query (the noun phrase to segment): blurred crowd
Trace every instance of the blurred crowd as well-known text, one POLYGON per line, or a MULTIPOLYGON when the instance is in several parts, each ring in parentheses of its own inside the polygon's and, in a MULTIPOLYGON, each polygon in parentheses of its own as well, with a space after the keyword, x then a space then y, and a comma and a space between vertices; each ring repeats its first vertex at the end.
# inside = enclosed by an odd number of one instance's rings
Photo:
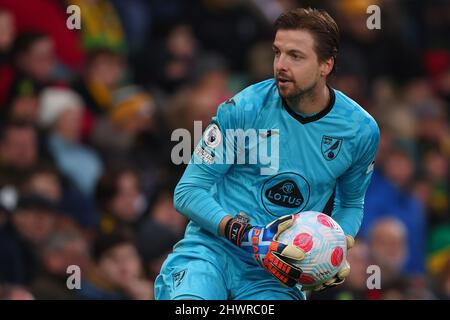
POLYGON ((389 0, 298 1, 294 0, 14 0, 0 0, 0 299, 153 299, 153 282, 166 256, 183 234, 187 220, 173 209, 173 190, 185 167, 171 162, 171 133, 179 127, 194 132, 194 119, 208 125, 218 105, 248 85, 272 77, 272 23, 281 12, 294 7, 309 6, 326 9, 336 19, 341 31, 341 44, 336 75, 330 84, 354 99, 376 118, 381 130, 381 140, 372 182, 367 193, 364 220, 355 246, 348 255, 353 270, 344 285, 320 294, 311 294, 310 299, 450 299, 450 214, 449 210, 450 104, 450 5, 449 1, 389 0), (374 3, 381 8, 381 30, 368 30, 366 8, 374 3), (67 26, 67 7, 74 4, 81 8, 81 29, 70 30, 67 26), (81 271, 81 289, 67 290, 68 265, 78 265, 81 271), (367 286, 370 265, 380 266, 380 287, 370 290, 367 286))

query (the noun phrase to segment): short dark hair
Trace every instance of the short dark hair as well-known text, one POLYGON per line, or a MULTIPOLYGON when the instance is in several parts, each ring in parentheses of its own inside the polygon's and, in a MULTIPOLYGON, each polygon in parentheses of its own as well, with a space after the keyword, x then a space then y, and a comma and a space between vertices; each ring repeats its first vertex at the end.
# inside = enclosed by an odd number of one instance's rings
POLYGON ((288 11, 280 15, 274 23, 274 29, 275 33, 279 30, 307 30, 311 33, 315 41, 315 51, 320 62, 322 62, 332 57, 334 60, 334 64, 331 73, 335 71, 336 62, 340 39, 338 26, 334 20, 326 11, 309 8, 297 8, 288 11))
POLYGON ((136 178, 139 187, 141 187, 141 183, 139 177, 139 172, 134 168, 128 165, 121 166, 107 167, 104 171, 97 184, 95 191, 95 196, 101 210, 108 212, 109 208, 108 206, 111 199, 116 196, 119 191, 119 180, 124 174, 129 173, 133 174, 136 178))
POLYGON ((30 210, 49 213, 53 214, 54 213, 59 213, 59 207, 57 202, 43 195, 35 193, 31 193, 29 194, 24 194, 19 197, 15 211, 18 212, 22 210, 30 210))
POLYGON ((39 32, 29 31, 31 32, 26 32, 21 34, 16 38, 13 49, 13 56, 16 57, 22 54, 28 53, 28 52, 36 42, 41 41, 39 40, 50 38, 50 35, 45 33, 39 32))
POLYGON ((128 244, 136 247, 135 242, 134 236, 128 232, 123 229, 120 229, 108 234, 98 234, 94 240, 92 244, 91 250, 91 254, 94 262, 98 263, 110 250, 115 248, 121 245, 128 244))

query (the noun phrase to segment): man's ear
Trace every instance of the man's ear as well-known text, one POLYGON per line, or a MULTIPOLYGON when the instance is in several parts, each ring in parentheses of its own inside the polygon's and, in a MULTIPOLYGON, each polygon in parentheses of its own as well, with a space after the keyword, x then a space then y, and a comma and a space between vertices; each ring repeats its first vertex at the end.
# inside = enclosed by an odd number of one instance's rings
POLYGON ((320 72, 321 76, 326 77, 330 74, 333 69, 335 60, 333 59, 335 58, 331 57, 320 63, 320 72))

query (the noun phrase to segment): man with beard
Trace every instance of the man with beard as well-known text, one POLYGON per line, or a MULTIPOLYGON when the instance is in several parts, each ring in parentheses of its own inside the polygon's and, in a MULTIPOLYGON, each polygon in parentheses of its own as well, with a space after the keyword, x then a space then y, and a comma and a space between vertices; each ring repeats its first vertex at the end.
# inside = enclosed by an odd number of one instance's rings
POLYGON ((298 283, 303 273, 294 263, 303 258, 307 249, 278 242, 278 236, 293 224, 294 214, 304 211, 322 211, 335 190, 333 217, 347 234, 347 247, 351 247, 361 224, 365 192, 370 180, 379 139, 379 129, 374 119, 360 106, 341 92, 330 87, 326 81, 334 69, 339 45, 339 34, 337 24, 326 12, 313 9, 294 9, 281 15, 275 22, 274 57, 274 78, 250 86, 219 106, 217 113, 205 131, 183 176, 176 187, 174 201, 176 209, 191 220, 184 237, 176 246, 165 262, 155 283, 155 298, 160 299, 231 299, 274 300, 305 299, 304 289, 322 290, 342 283, 350 270, 347 262, 333 279, 317 287, 302 288, 298 283), (265 157, 270 153, 271 160, 269 167, 265 157))

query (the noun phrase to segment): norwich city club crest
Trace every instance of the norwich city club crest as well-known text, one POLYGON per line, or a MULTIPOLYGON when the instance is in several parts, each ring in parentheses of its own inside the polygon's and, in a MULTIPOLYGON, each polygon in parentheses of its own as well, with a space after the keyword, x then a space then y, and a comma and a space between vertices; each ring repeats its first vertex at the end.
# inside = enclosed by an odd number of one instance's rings
POLYGON ((321 148, 322 154, 326 160, 330 161, 335 159, 339 153, 341 148, 342 142, 342 138, 338 138, 327 136, 323 136, 322 139, 321 148))

